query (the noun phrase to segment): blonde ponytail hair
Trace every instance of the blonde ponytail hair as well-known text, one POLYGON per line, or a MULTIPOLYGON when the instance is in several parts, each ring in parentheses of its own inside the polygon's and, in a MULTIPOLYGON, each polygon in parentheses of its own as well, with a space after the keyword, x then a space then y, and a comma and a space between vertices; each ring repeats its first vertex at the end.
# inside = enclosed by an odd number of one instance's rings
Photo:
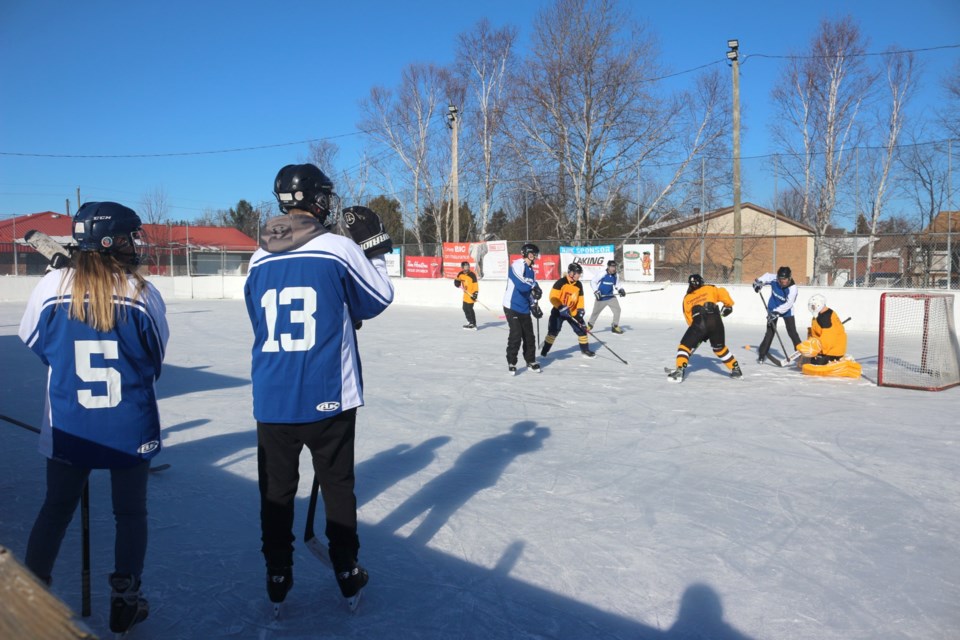
POLYGON ((132 276, 134 283, 133 300, 137 300, 146 285, 146 280, 136 271, 136 267, 129 262, 120 260, 114 254, 80 251, 75 253, 72 260, 73 276, 70 294, 69 317, 84 323, 96 330, 102 332, 110 331, 116 326, 118 318, 125 322, 127 308, 124 303, 115 308, 114 304, 115 300, 124 300, 128 295, 128 276, 132 276))

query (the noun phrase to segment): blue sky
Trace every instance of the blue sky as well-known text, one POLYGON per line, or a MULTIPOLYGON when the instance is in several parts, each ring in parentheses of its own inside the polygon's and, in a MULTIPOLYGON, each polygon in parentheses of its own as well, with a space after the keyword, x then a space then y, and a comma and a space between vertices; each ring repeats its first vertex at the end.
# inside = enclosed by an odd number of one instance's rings
MULTIPOLYGON (((0 217, 47 210, 63 211, 68 197, 75 212, 77 186, 84 200, 115 200, 136 207, 145 194, 162 187, 170 200, 172 218, 193 218, 207 208, 229 208, 242 198, 254 202, 271 199, 271 179, 282 165, 306 158, 306 143, 227 153, 204 152, 266 146, 334 136, 341 148, 340 163, 352 167, 363 140, 356 132, 359 104, 373 85, 396 86, 402 68, 413 62, 451 63, 456 36, 486 16, 495 25, 514 24, 520 31, 520 47, 525 48, 534 14, 549 3, 539 0, 487 0, 476 3, 290 0, 280 3, 241 1, 154 2, 13 0, 0 4, 0 217), (120 155, 194 154, 162 157, 74 158, 41 156, 120 155)), ((892 45, 912 49, 960 44, 960 2, 949 0, 826 2, 645 2, 639 0, 622 4, 659 37, 664 63, 675 72, 724 59, 727 38, 739 38, 745 61, 740 69, 745 157, 772 151, 767 131, 769 93, 778 76, 780 62, 750 54, 782 55, 804 50, 820 19, 849 13, 857 19, 874 52, 892 45)), ((918 111, 933 109, 940 98, 939 79, 960 57, 960 48, 918 54, 924 66, 923 88, 912 108, 918 111)), ((763 200, 763 186, 743 199, 763 200)))

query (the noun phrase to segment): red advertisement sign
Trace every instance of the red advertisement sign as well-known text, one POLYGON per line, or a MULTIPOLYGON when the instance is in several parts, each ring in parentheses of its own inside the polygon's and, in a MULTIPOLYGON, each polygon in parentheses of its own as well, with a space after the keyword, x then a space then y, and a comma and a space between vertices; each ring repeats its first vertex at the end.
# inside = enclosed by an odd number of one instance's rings
MULTIPOLYGON (((533 266, 535 276, 538 281, 552 281, 557 280, 560 276, 560 256, 557 254, 546 254, 540 256, 533 266)), ((514 261, 522 257, 518 254, 511 254, 508 262, 512 265, 514 261)))
POLYGON ((404 272, 405 277, 416 278, 440 278, 442 269, 441 267, 442 261, 441 257, 431 256, 406 256, 404 272))
POLYGON ((471 243, 464 242, 462 243, 443 243, 443 278, 455 278, 460 271, 462 262, 469 262, 471 270, 476 271, 476 264, 474 259, 470 252, 471 243))

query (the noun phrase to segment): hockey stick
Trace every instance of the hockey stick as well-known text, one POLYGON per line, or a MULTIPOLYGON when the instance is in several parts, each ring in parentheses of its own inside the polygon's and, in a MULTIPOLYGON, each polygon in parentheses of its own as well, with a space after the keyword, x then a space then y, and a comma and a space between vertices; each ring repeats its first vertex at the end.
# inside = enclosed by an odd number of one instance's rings
MULTIPOLYGON (((20 427, 37 434, 40 434, 40 429, 34 426, 15 419, 2 414, 0 414, 0 419, 16 426, 20 427)), ((168 462, 150 467, 150 472, 156 472, 168 469, 171 466, 168 462)))
MULTIPOLYGON (((320 483, 316 474, 312 484, 303 540, 309 551, 325 566, 335 571, 327 549, 317 537, 314 531, 315 514, 318 503, 320 483)), ((351 612, 356 611, 360 601, 362 589, 354 595, 345 598, 346 603, 351 612)))
POLYGON ((81 497, 81 519, 82 541, 82 598, 81 615, 88 618, 91 614, 91 590, 90 577, 91 571, 90 548, 90 510, 89 479, 84 485, 83 491, 81 497))
MULTIPOLYGON (((779 334, 778 328, 775 323, 772 327, 774 331, 779 343, 781 346, 782 351, 786 356, 787 351, 783 342, 779 334)), ((763 296, 762 291, 757 291, 763 304, 765 310, 768 309, 766 301, 763 296)))
MULTIPOLYGON (((90 502, 89 493, 89 483, 85 482, 81 497, 81 521, 82 537, 81 544, 82 548, 81 595, 81 615, 88 618, 91 614, 90 557, 90 544, 89 511, 90 502)), ((40 435, 40 429, 23 422, 0 414, 0 419, 40 435)))
POLYGON ((68 249, 67 249, 44 233, 37 230, 29 230, 24 236, 24 240, 39 253, 50 262, 50 266, 54 269, 62 268, 68 265, 70 261, 71 255, 68 249))
POLYGON ((628 366, 628 362, 621 357, 604 342, 595 336, 595 334, 584 326, 584 331, 598 342, 615 356, 619 360, 624 364, 628 366))
POLYGON ((319 560, 324 564, 332 569, 332 565, 327 548, 323 545, 317 537, 314 531, 314 526, 316 509, 318 504, 319 490, 320 485, 319 478, 315 475, 313 481, 307 515, 303 540, 309 551, 319 560))
POLYGON ((625 292, 625 295, 629 295, 647 293, 661 291, 667 287, 660 287, 660 288, 638 291, 633 291, 625 292))

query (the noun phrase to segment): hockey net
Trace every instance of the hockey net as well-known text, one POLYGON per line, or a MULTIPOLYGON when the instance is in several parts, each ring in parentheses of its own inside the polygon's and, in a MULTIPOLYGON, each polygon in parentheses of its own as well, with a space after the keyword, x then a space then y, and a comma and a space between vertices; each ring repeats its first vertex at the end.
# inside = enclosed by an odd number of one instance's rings
POLYGON ((886 293, 881 295, 878 364, 878 385, 924 390, 938 391, 960 384, 960 355, 953 313, 954 296, 950 294, 886 293))

